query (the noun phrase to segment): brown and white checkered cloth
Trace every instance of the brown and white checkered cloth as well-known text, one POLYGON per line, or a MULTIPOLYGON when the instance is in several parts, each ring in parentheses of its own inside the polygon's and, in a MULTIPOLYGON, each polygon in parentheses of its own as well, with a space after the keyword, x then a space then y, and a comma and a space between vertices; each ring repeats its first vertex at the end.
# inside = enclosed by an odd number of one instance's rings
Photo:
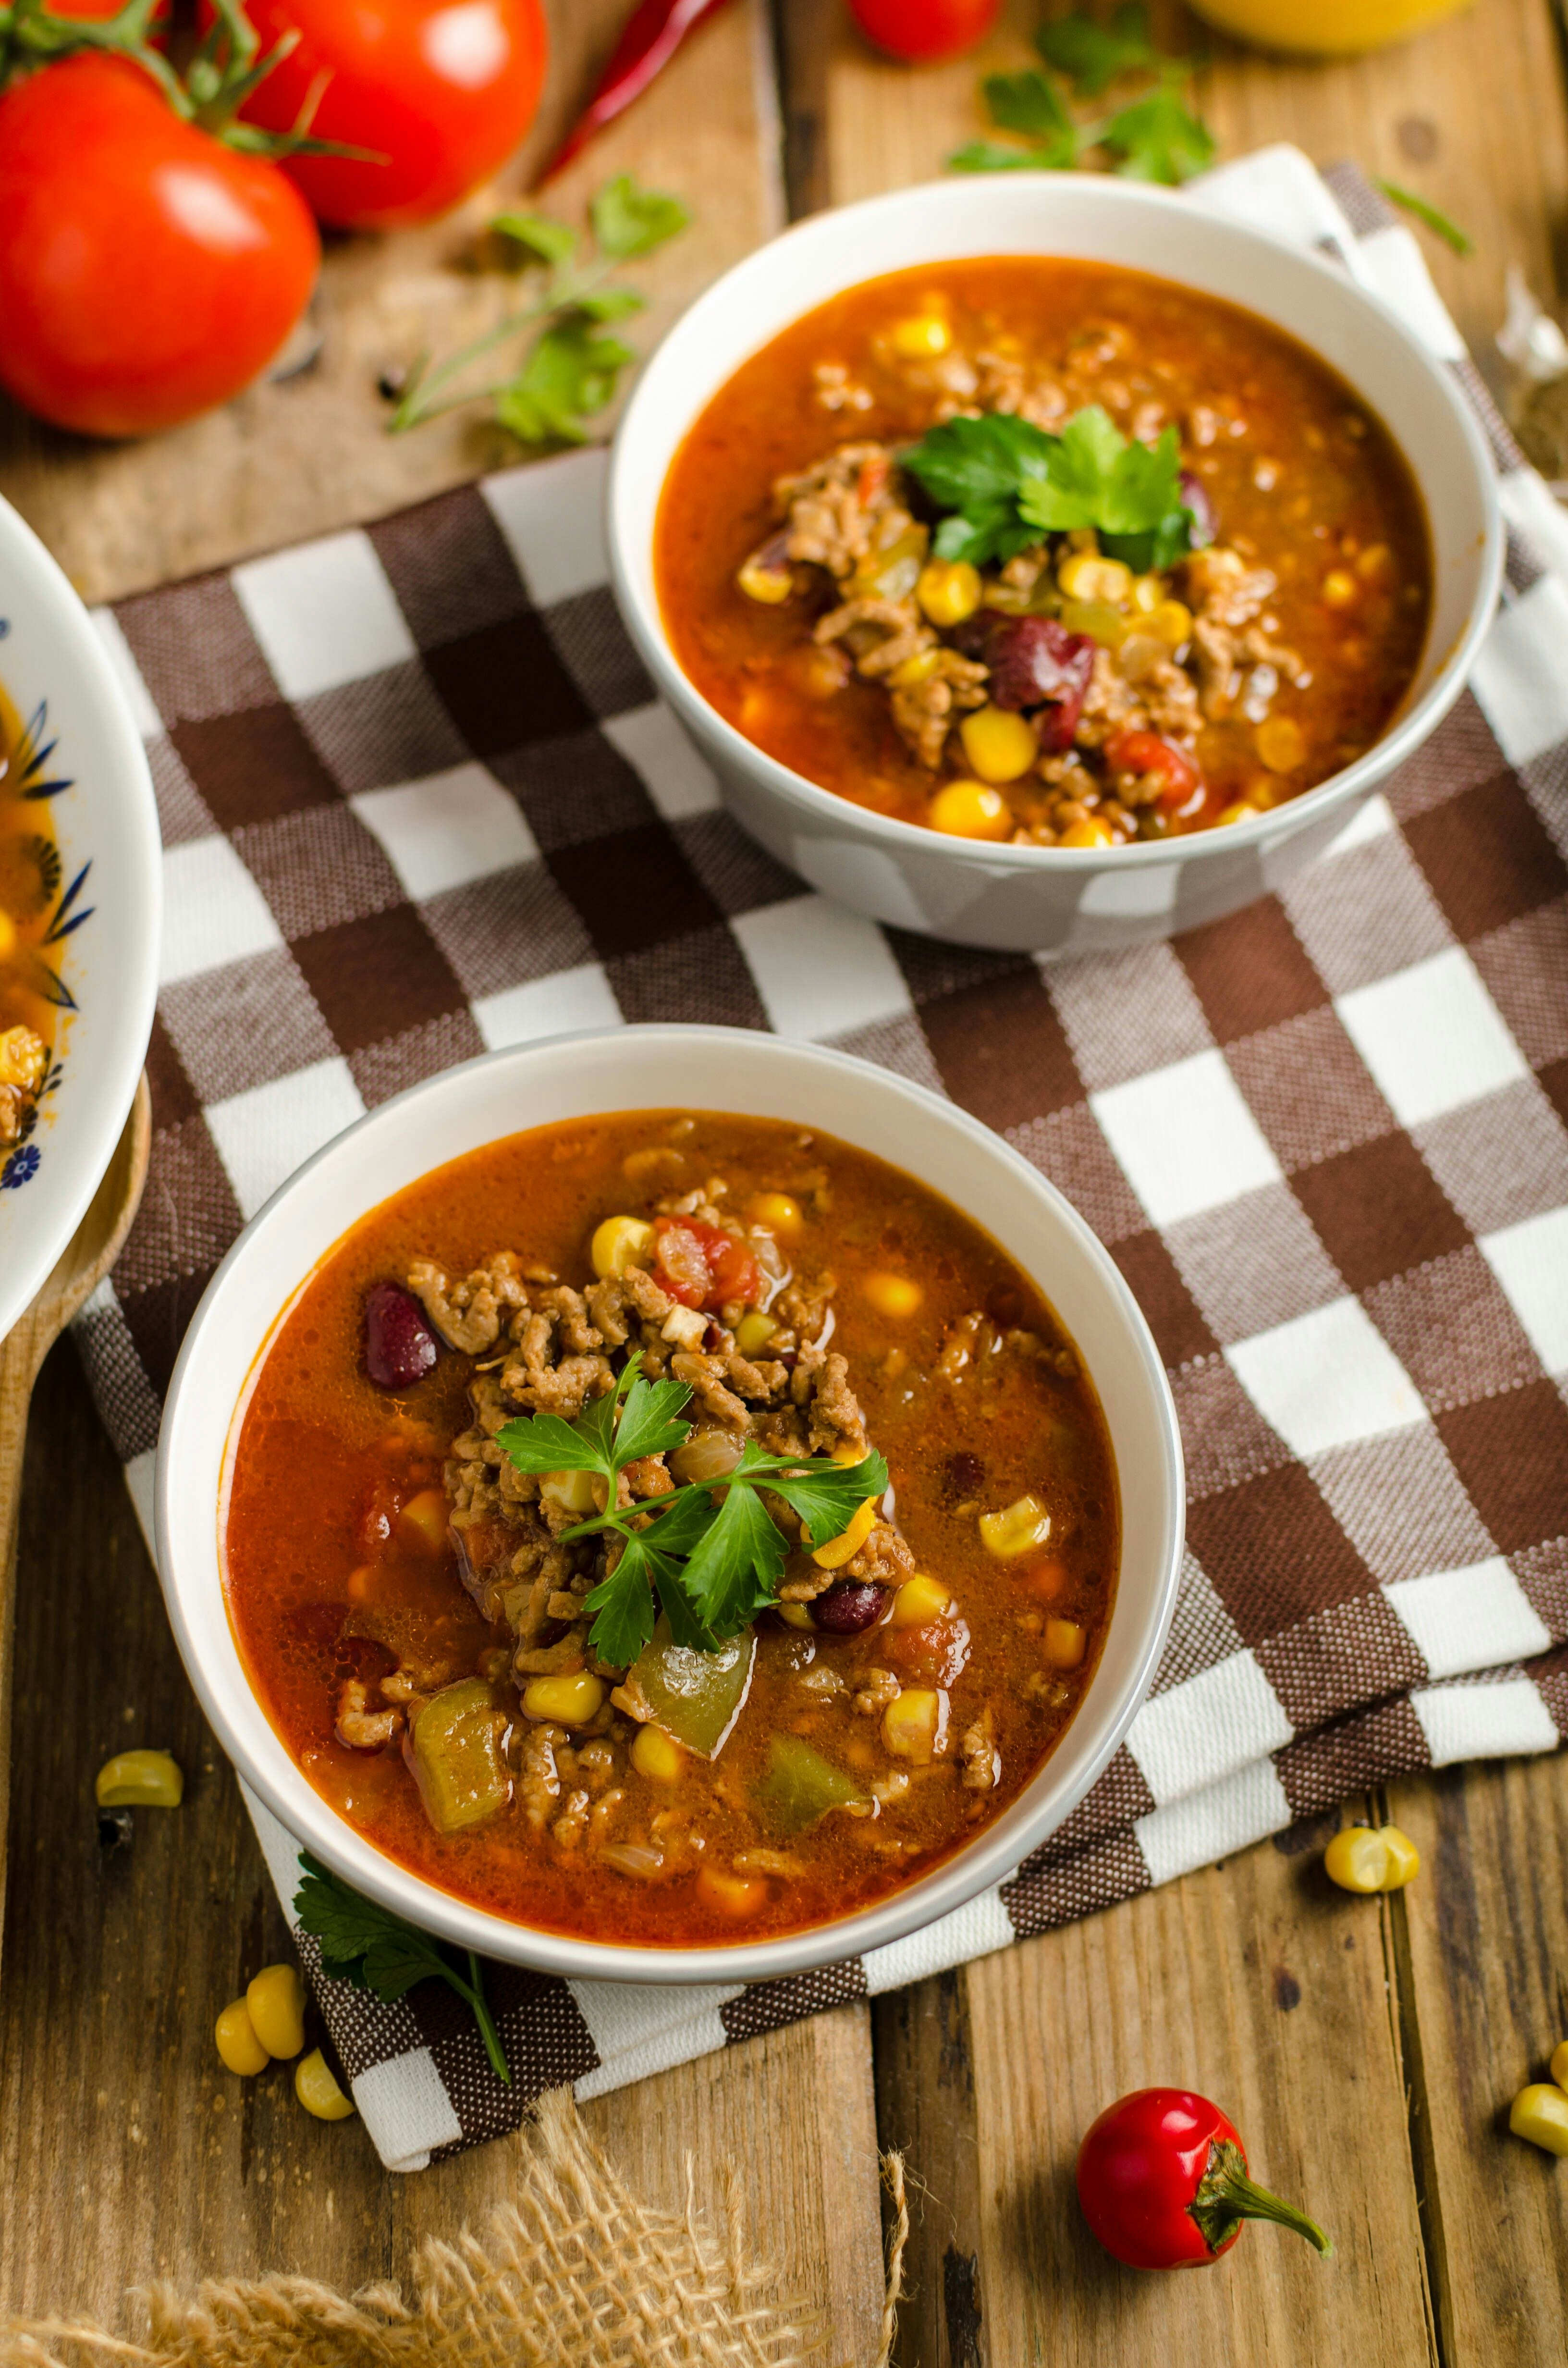
MULTIPOLYGON (((950 1094, 1037 1161, 1094 1223, 1140 1298, 1165 1358, 1184 1427, 1190 1491, 1186 1579, 1160 1679, 1113 1764, 1067 1827, 1006 1885, 874 1957, 775 1984, 653 1991, 490 1970, 515 2086, 494 2080, 463 2010, 438 1984, 385 2009, 306 1965, 369 2129, 387 2164, 404 2169, 513 2125, 532 2094, 566 2078, 590 2094, 843 1999, 890 1987, 1145 1889, 1396 1772, 1475 1756, 1549 1748, 1568 1730, 1568 529, 1487 403, 1415 247, 1353 175, 1327 186, 1295 152, 1274 150, 1213 177, 1202 199, 1335 251, 1445 355, 1483 413, 1515 535, 1507 596, 1461 707, 1307 877, 1228 921, 1132 952, 1047 967, 885 930, 810 893, 741 835, 623 636, 605 580, 597 452, 506 473, 389 519, 129 601, 98 618, 141 715, 162 801, 168 922, 151 1064, 157 1129, 147 1200, 120 1264, 77 1326, 100 1406, 144 1504, 164 1391, 189 1313, 240 1225, 319 1144, 390 1093, 486 1047, 619 1019, 722 1021, 835 1042, 950 1094)), ((256 1822, 285 1902, 295 1887, 292 1841, 258 1808, 256 1822)))

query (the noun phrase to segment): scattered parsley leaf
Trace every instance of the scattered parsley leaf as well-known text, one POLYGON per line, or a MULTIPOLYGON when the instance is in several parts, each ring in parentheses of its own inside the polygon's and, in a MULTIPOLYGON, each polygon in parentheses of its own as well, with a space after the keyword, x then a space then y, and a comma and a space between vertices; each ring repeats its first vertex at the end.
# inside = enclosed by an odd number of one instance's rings
POLYGON ((677 197, 642 188, 630 174, 621 173, 606 184, 590 201, 590 216, 599 252, 617 261, 630 260, 651 253, 687 227, 691 218, 688 209, 677 197))
POLYGON ((577 231, 552 217, 508 211, 494 218, 490 226, 492 233, 521 245, 540 260, 555 268, 569 262, 575 253, 579 243, 577 231))
POLYGON ((1457 223, 1433 203, 1403 187, 1385 179, 1374 179, 1373 186, 1394 205, 1408 212, 1437 235, 1459 256, 1467 256, 1474 253, 1474 242, 1457 223))
POLYGON ((636 290, 627 288, 608 288, 600 291, 584 294, 576 308, 583 316, 597 323, 607 323, 627 317, 646 308, 647 299, 636 290))
POLYGON ((1042 151, 1033 147, 1021 147, 981 140, 966 143, 947 158, 948 168, 952 171, 973 173, 998 171, 1051 169, 1045 164, 1042 151))
POLYGON ((519 374, 495 391, 495 416, 522 441, 534 444, 586 442, 588 421, 614 399, 620 370, 637 359, 634 350, 615 338, 597 336, 592 324, 578 313, 568 316, 540 335, 519 374))
POLYGON ((933 546, 940 558, 1003 561, 1051 534, 1093 527, 1108 553, 1140 571, 1170 565, 1191 547, 1191 517, 1181 498, 1178 442, 1171 428, 1152 447, 1123 437, 1104 409, 1090 405, 1074 416, 1057 436, 1010 415, 960 416, 937 427, 902 458, 937 507, 952 512, 937 525, 933 546))
POLYGON ((998 128, 1043 139, 1064 133, 1074 135, 1074 120, 1056 85, 1039 72, 1031 69, 1013 74, 986 76, 981 86, 993 121, 998 128))
POLYGON ((467 2003, 473 2013, 493 2070, 508 2086, 511 2077, 483 1990, 482 1972, 474 1952, 466 1952, 470 1977, 466 1981, 454 1970, 439 1943, 389 1910, 358 1894, 306 1850, 300 1855, 303 1873, 294 1902, 301 1929, 317 1939, 324 1970, 391 2004, 424 1978, 441 1978, 467 2003))
POLYGON ((1161 69, 1162 62, 1151 40, 1147 9, 1136 0, 1129 0, 1117 9, 1108 28, 1080 13, 1044 25, 1036 32, 1035 44, 1046 63, 1069 78, 1079 95, 1098 98, 1119 75, 1134 71, 1161 69))
POLYGON ((1208 167, 1214 157, 1217 143, 1202 121, 1184 106, 1175 87, 1165 85, 1120 110, 1100 129, 1099 141, 1115 161, 1115 171, 1123 176, 1176 187, 1208 167))

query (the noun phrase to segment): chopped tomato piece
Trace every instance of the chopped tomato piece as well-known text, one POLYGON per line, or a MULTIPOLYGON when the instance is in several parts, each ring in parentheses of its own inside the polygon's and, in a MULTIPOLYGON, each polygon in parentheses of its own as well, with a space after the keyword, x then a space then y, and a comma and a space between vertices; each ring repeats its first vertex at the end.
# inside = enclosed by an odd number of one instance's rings
POLYGON ((857 485, 857 497, 862 507, 869 506, 884 489, 889 472, 889 463, 885 456, 877 455, 863 461, 858 472, 857 485))
POLYGON ((879 1636, 879 1653, 893 1665, 904 1681, 950 1687, 961 1673, 970 1656, 971 1634, 966 1621, 957 1616, 949 1616, 916 1626, 889 1633, 884 1640, 879 1636))
POLYGON ((1159 797, 1162 806, 1173 809, 1184 806, 1202 786, 1202 775, 1193 759, 1173 743, 1150 731, 1128 731, 1116 734, 1107 745, 1106 755, 1114 770, 1141 778, 1152 774, 1163 776, 1165 785, 1159 797))
POLYGON ((757 1294, 759 1281, 756 1266, 744 1243, 722 1230, 692 1218, 661 1217, 655 1221, 657 1278, 669 1294, 686 1306, 713 1313, 733 1300, 750 1304, 757 1294))

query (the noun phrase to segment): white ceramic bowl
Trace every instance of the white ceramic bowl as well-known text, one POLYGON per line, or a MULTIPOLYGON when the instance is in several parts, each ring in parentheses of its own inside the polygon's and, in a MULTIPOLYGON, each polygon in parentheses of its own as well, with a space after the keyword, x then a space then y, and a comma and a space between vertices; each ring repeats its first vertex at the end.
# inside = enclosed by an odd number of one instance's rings
POLYGON ((0 1153, 0 1338, 7 1332, 32 1299, 72 1237, 114 1152, 131 1103, 149 1039, 156 991, 162 904, 160 836, 153 787, 141 738, 99 632, 60 568, 14 509, 0 500, 0 685, 27 728, 23 765, 31 790, 60 783, 45 799, 62 861, 61 901, 48 957, 66 997, 57 1037, 58 1081, 44 1094, 34 1133, 19 1149, 0 1153))
POLYGON ((1156 1668, 1175 1599, 1183 1536, 1183 1462, 1175 1411, 1156 1349, 1121 1275, 1085 1223, 1028 1162, 963 1111, 895 1076, 841 1054, 737 1030, 655 1026, 555 1039, 475 1059, 382 1105, 316 1155, 252 1221, 218 1269, 187 1332, 164 1416, 156 1488, 157 1561, 176 1638, 204 1709, 238 1770, 290 1831, 350 1883, 425 1929, 496 1957, 565 1975, 666 1982, 772 1977, 862 1952, 947 1913, 1012 1871, 1074 1807, 1120 1742, 1156 1668), (829 1132, 915 1175, 982 1224, 1041 1287, 1079 1346, 1107 1415, 1121 1486, 1122 1562, 1104 1653, 1079 1712, 1056 1750, 1010 1808, 940 1868, 870 1910, 784 1938, 712 1950, 604 1945, 507 1922, 463 1903, 384 1857, 335 1813, 301 1775, 250 1688, 227 1615, 218 1545, 227 1454, 256 1360, 297 1288, 359 1216, 439 1164, 527 1127, 619 1110, 670 1106, 767 1115, 829 1132))
POLYGON ((884 922, 959 942, 1062 955, 1133 944, 1213 920, 1271 890, 1319 855, 1378 784, 1429 734, 1458 695, 1495 604, 1503 549, 1493 469, 1479 428, 1449 374, 1382 305, 1322 257, 1164 192, 1103 176, 1014 173, 945 179, 806 219, 730 270, 679 320, 642 375, 616 437, 607 520, 615 587, 628 627, 655 682, 713 767, 736 819, 812 886, 884 922), (1288 331, 1336 369, 1396 434, 1425 499, 1434 544, 1435 603, 1428 640, 1413 689, 1381 741, 1359 760, 1313 791, 1246 824, 1113 851, 983 846, 878 815, 823 790, 752 745, 699 694, 676 662, 660 614, 652 561, 655 511, 671 458, 706 403, 746 359, 793 321, 846 288, 898 269, 961 256, 1028 253, 1090 258, 1137 268, 1233 302, 1288 331))

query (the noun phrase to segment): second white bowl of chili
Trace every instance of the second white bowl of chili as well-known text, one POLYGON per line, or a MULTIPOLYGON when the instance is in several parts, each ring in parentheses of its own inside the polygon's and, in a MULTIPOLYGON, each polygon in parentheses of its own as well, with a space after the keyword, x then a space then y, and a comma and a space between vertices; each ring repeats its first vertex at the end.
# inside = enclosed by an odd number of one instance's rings
POLYGON ((960 942, 1059 956, 1137 943, 1214 920, 1276 887, 1326 848, 1360 804, 1424 742, 1458 696, 1494 606, 1503 547, 1491 458, 1450 370, 1331 261, 1167 194, 1098 176, 1016 174, 915 188, 809 219, 734 268, 686 313, 645 370, 618 433, 608 502, 615 588, 635 643, 744 825, 809 883, 887 923, 960 942))

